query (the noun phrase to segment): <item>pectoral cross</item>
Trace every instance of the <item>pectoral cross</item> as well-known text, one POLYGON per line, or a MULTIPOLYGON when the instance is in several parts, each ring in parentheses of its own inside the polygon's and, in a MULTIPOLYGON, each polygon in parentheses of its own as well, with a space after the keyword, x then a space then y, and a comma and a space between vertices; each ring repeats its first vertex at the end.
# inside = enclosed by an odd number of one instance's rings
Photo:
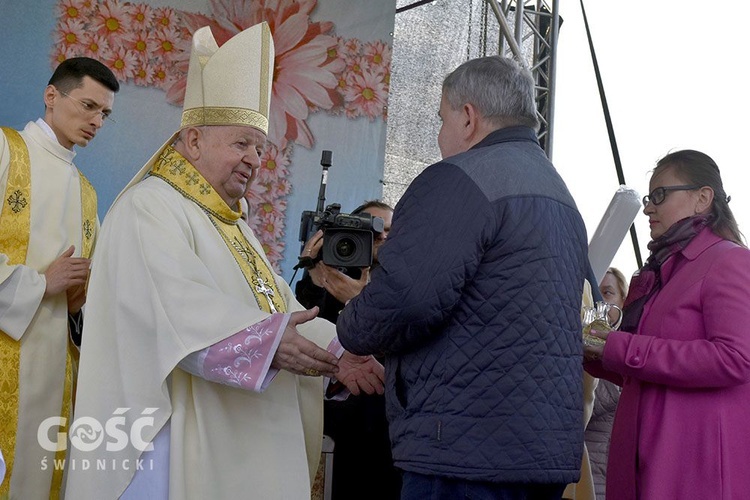
POLYGON ((256 292, 265 296, 268 302, 271 313, 277 313, 277 311, 272 300, 273 295, 274 297, 274 292, 272 288, 268 286, 263 278, 259 276, 255 276, 253 280, 254 280, 256 287, 256 292))
POLYGON ((257 268, 255 261, 255 257, 249 247, 247 247, 235 236, 232 242, 232 244, 245 261, 249 264, 255 274, 252 278, 253 283, 255 286, 255 292, 262 295, 267 299, 271 313, 278 313, 271 298, 275 295, 274 291, 263 278, 257 268))

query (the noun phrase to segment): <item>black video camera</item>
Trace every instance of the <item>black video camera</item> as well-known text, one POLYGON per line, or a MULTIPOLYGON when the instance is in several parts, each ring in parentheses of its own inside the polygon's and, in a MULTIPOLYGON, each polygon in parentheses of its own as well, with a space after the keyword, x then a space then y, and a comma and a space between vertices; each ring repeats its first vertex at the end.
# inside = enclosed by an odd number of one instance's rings
MULTIPOLYGON (((348 268, 366 267, 372 265, 374 234, 383 232, 384 226, 384 219, 367 214, 340 214, 340 204, 334 203, 323 208, 325 200, 325 192, 327 181, 327 171, 331 164, 332 151, 323 151, 321 162, 323 169, 317 211, 306 211, 302 212, 299 238, 303 245, 319 229, 323 230, 323 244, 320 257, 325 264, 333 267, 348 268)), ((300 260, 299 267, 312 267, 315 262, 302 256, 300 260)))
POLYGON ((340 204, 333 203, 327 206, 322 213, 307 211, 303 212, 301 221, 300 240, 304 242, 318 229, 322 229, 324 234, 321 254, 323 262, 328 266, 348 268, 365 267, 372 265, 374 234, 383 232, 384 222, 382 218, 366 214, 353 215, 340 213, 340 204))

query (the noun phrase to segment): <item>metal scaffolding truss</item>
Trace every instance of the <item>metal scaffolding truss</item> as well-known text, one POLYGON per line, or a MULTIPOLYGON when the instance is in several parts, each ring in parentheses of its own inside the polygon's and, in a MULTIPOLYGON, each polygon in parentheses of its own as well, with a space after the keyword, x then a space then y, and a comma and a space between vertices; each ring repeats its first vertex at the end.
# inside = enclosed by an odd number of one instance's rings
MULTIPOLYGON (((496 53, 508 57, 513 57, 522 62, 531 70, 536 83, 538 116, 541 124, 538 136, 541 144, 548 156, 552 158, 554 105, 554 82, 556 62, 556 49, 560 24, 559 17, 558 0, 500 0, 482 0, 484 7, 489 6, 494 14, 498 24, 498 44, 496 53)), ((488 19, 484 8, 484 36, 480 37, 480 55, 488 55, 486 35, 488 31, 488 19)), ((418 0, 410 4, 397 9, 398 13, 429 4, 436 0, 418 0)), ((471 16, 473 0, 469 0, 468 10, 471 16)))
POLYGON ((514 1, 504 0, 499 4, 497 0, 485 0, 492 9, 498 22, 500 35, 498 45, 498 53, 507 56, 512 56, 521 61, 532 71, 536 84, 537 111, 541 126, 538 135, 540 142, 548 157, 552 157, 554 122, 556 51, 560 23, 559 19, 558 0, 547 1, 543 0, 514 1))
POLYGON ((537 109, 541 126, 539 132, 540 143, 550 158, 552 153, 555 61, 559 25, 557 0, 397 0, 388 109, 388 118, 383 185, 383 199, 395 205, 408 185, 423 169, 441 159, 436 140, 441 126, 436 111, 441 98, 443 78, 459 65, 472 58, 499 54, 517 59, 531 69, 537 88, 537 109))

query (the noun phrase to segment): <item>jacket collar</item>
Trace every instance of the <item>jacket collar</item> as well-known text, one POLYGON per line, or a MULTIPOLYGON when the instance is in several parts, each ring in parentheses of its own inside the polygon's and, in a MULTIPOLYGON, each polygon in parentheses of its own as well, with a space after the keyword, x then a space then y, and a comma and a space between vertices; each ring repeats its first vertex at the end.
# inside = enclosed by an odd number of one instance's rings
POLYGON ((710 227, 705 227, 702 231, 695 236, 685 248, 668 258, 661 267, 660 271, 663 282, 669 280, 679 263, 687 260, 691 261, 695 259, 712 246, 725 240, 715 234, 710 227))
POLYGON ((496 130, 492 132, 470 149, 474 149, 488 146, 504 142, 527 141, 540 145, 539 144, 536 134, 533 129, 525 126, 513 126, 496 130))
POLYGON ((693 239, 681 252, 686 259, 693 260, 710 247, 724 239, 714 233, 710 227, 706 227, 700 232, 693 239))

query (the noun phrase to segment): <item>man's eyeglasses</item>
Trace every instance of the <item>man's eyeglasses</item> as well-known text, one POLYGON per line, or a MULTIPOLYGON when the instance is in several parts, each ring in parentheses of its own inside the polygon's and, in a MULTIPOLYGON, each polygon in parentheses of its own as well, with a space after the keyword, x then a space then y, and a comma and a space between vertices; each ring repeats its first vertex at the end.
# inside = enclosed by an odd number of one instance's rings
POLYGON ((82 110, 85 115, 89 117, 93 117, 98 114, 101 116, 103 123, 108 120, 113 123, 116 123, 114 119, 110 115, 111 111, 103 111, 99 109, 97 105, 76 98, 63 91, 60 91, 60 94, 73 100, 77 102, 81 105, 82 110))
POLYGON ((664 202, 668 191, 694 190, 703 187, 699 185, 678 185, 676 186, 667 186, 655 188, 652 192, 642 198, 642 202, 645 208, 649 202, 655 205, 659 205, 664 202))

